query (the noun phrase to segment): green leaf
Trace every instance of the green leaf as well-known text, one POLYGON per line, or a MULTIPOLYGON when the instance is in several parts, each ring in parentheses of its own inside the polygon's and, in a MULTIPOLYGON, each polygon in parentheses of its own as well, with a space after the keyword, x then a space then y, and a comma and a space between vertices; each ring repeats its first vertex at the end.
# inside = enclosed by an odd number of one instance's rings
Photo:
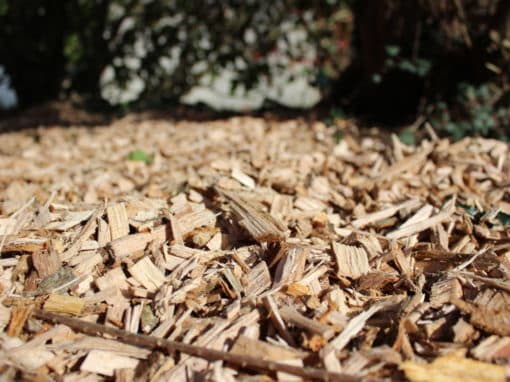
POLYGON ((395 57, 399 55, 400 51, 400 47, 396 45, 386 45, 385 48, 386 54, 392 57, 395 57))
POLYGON ((334 118, 345 118, 346 116, 346 114, 344 110, 340 107, 332 107, 330 111, 330 115, 334 118))
POLYGON ((499 212, 497 216, 496 216, 500 223, 505 226, 510 226, 510 215, 502 212, 499 212))
POLYGON ((154 159, 152 155, 149 154, 142 150, 134 150, 129 153, 127 157, 128 160, 135 161, 146 162, 144 163, 148 164, 152 163, 154 159))
POLYGON ((457 203, 457 206, 463 208, 472 219, 475 218, 481 214, 482 214, 482 212, 471 206, 460 203, 457 203))
POLYGON ((387 69, 391 69, 395 67, 395 60, 392 58, 387 58, 384 62, 384 64, 387 69))
POLYGON ((8 11, 8 5, 7 0, 0 0, 0 16, 4 16, 8 11))
POLYGON ((400 141, 406 145, 411 146, 415 146, 416 144, 416 135, 414 131, 409 129, 408 129, 401 131, 398 135, 400 141))
POLYGON ((72 63, 78 63, 82 59, 83 53, 83 49, 81 43, 77 34, 72 34, 67 36, 64 43, 64 56, 72 63))
POLYGON ((381 75, 377 73, 374 73, 372 76, 372 82, 376 84, 377 84, 381 83, 382 79, 381 75))
POLYGON ((410 72, 408 73, 417 74, 417 69, 414 63, 409 60, 402 60, 399 64, 398 66, 400 70, 410 72))
POLYGON ((431 60, 421 59, 420 58, 416 60, 416 69, 418 76, 423 77, 425 77, 429 72, 433 64, 429 61, 431 60))

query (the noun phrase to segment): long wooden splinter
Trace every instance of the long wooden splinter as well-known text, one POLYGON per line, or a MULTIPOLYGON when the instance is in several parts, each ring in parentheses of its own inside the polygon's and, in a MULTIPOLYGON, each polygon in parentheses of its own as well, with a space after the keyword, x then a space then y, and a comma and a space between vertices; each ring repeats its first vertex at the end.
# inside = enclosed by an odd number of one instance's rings
POLYGON ((75 330, 89 335, 100 336, 107 334, 112 336, 125 343, 154 350, 158 349, 168 351, 166 352, 178 351, 193 356, 202 358, 211 361, 216 361, 220 360, 237 365, 243 368, 259 370, 269 372, 274 372, 278 371, 302 377, 311 380, 351 382, 358 382, 362 379, 351 375, 331 372, 316 368, 304 367, 300 367, 252 357, 230 353, 163 339, 146 335, 134 334, 117 328, 91 323, 86 321, 35 309, 32 314, 38 318, 56 324, 63 324, 75 330))

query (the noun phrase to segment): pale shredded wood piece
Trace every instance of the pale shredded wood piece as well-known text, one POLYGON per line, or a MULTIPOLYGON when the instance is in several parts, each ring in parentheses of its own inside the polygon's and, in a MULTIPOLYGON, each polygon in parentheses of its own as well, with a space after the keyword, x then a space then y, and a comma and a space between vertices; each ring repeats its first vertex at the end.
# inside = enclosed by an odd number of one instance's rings
POLYGON ((366 251, 362 248, 341 244, 333 241, 332 246, 338 268, 336 273, 340 277, 351 277, 355 279, 370 271, 370 266, 368 262, 368 257, 366 251))
POLYGON ((135 369, 139 361, 135 359, 123 356, 117 355, 111 352, 100 350, 91 350, 88 354, 83 363, 81 364, 80 369, 84 371, 96 373, 107 376, 113 376, 116 369, 135 369))
POLYGON ((60 255, 61 260, 65 261, 69 260, 78 253, 81 247, 86 240, 93 234, 97 227, 97 219, 101 216, 103 212, 102 207, 94 212, 85 225, 74 240, 72 244, 65 252, 60 255))
POLYGON ((125 236, 129 234, 129 225, 128 218, 126 210, 124 203, 116 203, 118 204, 111 205, 106 208, 106 213, 108 220, 108 224, 110 232, 110 236, 111 240, 115 240, 125 236))
POLYGON ((264 261, 262 261, 253 268, 246 275, 243 280, 245 285, 244 289, 245 291, 245 295, 249 297, 256 296, 260 294, 268 288, 270 287, 272 282, 268 267, 264 261))
POLYGON ((307 354, 303 352, 279 346, 272 345, 266 342, 255 340, 243 335, 240 335, 231 350, 232 353, 240 355, 248 355, 258 357, 262 359, 278 361, 286 359, 303 358, 307 356, 307 354))
POLYGON ((140 260, 134 265, 129 268, 130 274, 139 282, 150 292, 155 292, 165 281, 165 277, 163 273, 157 268, 148 256, 146 256, 140 260))
POLYGON ((386 301, 375 305, 371 307, 367 310, 359 314, 355 317, 351 319, 344 329, 337 337, 333 338, 323 350, 321 355, 324 357, 330 352, 336 351, 337 352, 343 349, 348 343, 359 331, 363 329, 367 320, 375 314, 389 305, 386 301))
POLYGON ((502 382, 506 380, 505 375, 505 369, 503 366, 495 365, 469 359, 453 354, 438 358, 429 364, 425 364, 408 361, 404 362, 401 367, 411 382, 422 382, 434 380, 452 382, 475 382, 479 381, 496 382, 502 382))
POLYGON ((66 231, 73 227, 90 218, 94 212, 94 210, 88 210, 84 211, 69 211, 64 214, 62 221, 56 221, 48 224, 43 228, 50 230, 62 231, 66 231))
POLYGON ((270 215, 253 206, 247 201, 230 192, 223 190, 219 190, 219 193, 227 198, 234 212, 238 219, 240 225, 256 240, 260 242, 270 242, 283 240, 285 234, 283 229, 283 225, 270 215))
POLYGON ((280 313, 283 320, 308 331, 311 333, 319 335, 328 341, 334 334, 334 330, 328 325, 323 324, 312 319, 307 318, 298 312, 290 306, 285 306, 280 309, 280 313))
POLYGON ((110 250, 115 257, 123 257, 131 255, 131 254, 143 251, 148 245, 150 243, 154 241, 162 243, 167 239, 167 228, 165 225, 156 227, 152 233, 138 233, 133 235, 129 235, 110 242, 107 246, 108 250, 110 250))
POLYGON ((398 239, 411 236, 412 235, 433 227, 446 221, 451 218, 451 213, 446 212, 442 212, 429 218, 407 226, 403 228, 400 228, 387 234, 386 237, 389 239, 398 239))
POLYGON ((421 202, 417 199, 411 199, 397 205, 385 208, 385 209, 375 212, 359 217, 350 223, 356 228, 361 228, 371 223, 391 217, 399 211, 404 209, 408 209, 412 210, 420 206, 421 202))
POLYGON ((62 313, 74 315, 80 315, 85 305, 84 300, 78 297, 61 295, 57 294, 51 294, 44 304, 44 310, 57 313, 62 313))

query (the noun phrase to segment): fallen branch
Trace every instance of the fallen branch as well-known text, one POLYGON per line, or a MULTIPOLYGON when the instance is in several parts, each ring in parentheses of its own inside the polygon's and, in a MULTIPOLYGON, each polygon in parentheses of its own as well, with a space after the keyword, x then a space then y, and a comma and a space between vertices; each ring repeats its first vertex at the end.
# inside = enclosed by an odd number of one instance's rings
POLYGON ((193 356, 202 358, 211 361, 216 361, 220 360, 237 365, 243 368, 260 370, 266 372, 283 372, 312 380, 330 381, 353 382, 362 381, 359 377, 346 374, 336 373, 316 368, 294 366, 287 364, 221 351, 206 348, 168 340, 146 335, 135 334, 119 329, 89 322, 82 320, 69 317, 40 310, 34 310, 33 315, 38 318, 56 324, 63 324, 75 330, 89 335, 100 336, 107 334, 125 343, 153 350, 160 349, 169 352, 178 351, 193 356))

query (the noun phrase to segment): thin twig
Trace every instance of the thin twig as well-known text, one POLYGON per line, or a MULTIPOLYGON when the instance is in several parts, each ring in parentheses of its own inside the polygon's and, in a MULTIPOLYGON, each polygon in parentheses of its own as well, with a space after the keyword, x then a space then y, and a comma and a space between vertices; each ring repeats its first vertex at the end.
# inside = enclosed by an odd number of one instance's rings
POLYGON ((490 278, 477 275, 470 272, 464 271, 457 272, 451 272, 451 274, 455 276, 458 275, 470 278, 477 281, 484 283, 487 285, 503 290, 510 293, 510 284, 507 280, 503 279, 490 278))
POLYGON ((260 370, 266 372, 274 372, 278 371, 302 377, 311 380, 353 382, 360 382, 361 378, 352 375, 330 372, 323 369, 304 367, 299 367, 282 363, 216 350, 145 335, 135 334, 116 328, 92 323, 82 320, 40 310, 34 310, 33 315, 38 318, 56 324, 63 324, 75 330, 89 335, 100 336, 107 334, 114 337, 118 340, 131 345, 157 350, 156 349, 164 350, 168 352, 178 351, 193 356, 202 358, 211 361, 216 361, 220 360, 237 365, 243 368, 260 370))

